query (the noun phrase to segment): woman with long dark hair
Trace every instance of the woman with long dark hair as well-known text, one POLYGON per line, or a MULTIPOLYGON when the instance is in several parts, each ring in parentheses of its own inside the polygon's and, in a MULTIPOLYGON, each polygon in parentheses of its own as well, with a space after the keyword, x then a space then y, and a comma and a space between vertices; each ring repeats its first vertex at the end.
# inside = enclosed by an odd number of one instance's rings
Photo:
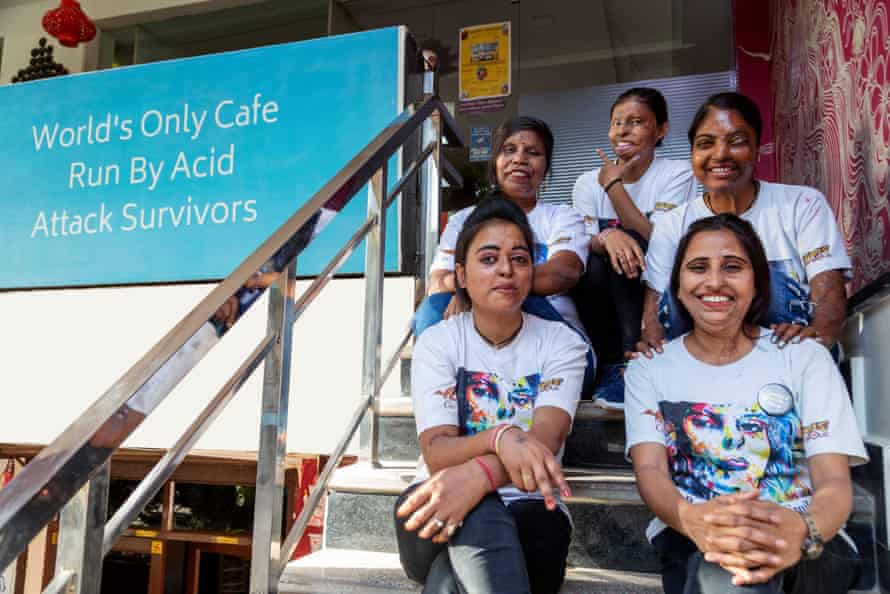
POLYGON ((400 496, 396 506, 396 526, 401 562, 408 576, 424 585, 424 593, 512 593, 556 594, 563 582, 571 530, 568 510, 560 498, 570 493, 560 467, 561 452, 577 406, 589 348, 584 340, 565 324, 523 312, 522 307, 536 280, 534 235, 523 212, 512 200, 494 198, 483 200, 466 219, 454 246, 455 289, 471 308, 427 329, 415 343, 411 375, 412 395, 422 457, 415 483, 400 496))
POLYGON ((666 594, 720 594, 735 592, 814 594, 847 592, 858 576, 858 556, 843 528, 853 506, 849 466, 867 460, 845 385, 826 348, 811 339, 781 347, 771 339, 776 333, 761 326, 770 309, 771 275, 764 247, 751 224, 730 213, 696 220, 679 242, 668 288, 677 305, 677 314, 691 330, 665 345, 661 356, 636 358, 627 368, 626 385, 627 452, 633 464, 641 496, 656 516, 646 533, 661 556, 663 581, 666 594))
POLYGON ((649 353, 660 350, 663 339, 676 337, 689 329, 681 318, 668 290, 669 276, 679 240, 694 221, 716 214, 733 213, 750 222, 763 242, 771 273, 771 306, 763 322, 776 330, 772 338, 780 347, 810 336, 829 348, 834 346, 846 313, 845 282, 849 275, 851 264, 834 215, 822 193, 811 187, 765 182, 754 177, 762 130, 762 120, 756 104, 743 94, 729 92, 710 96, 696 114, 688 132, 693 171, 706 191, 702 196, 658 218, 650 241, 643 278, 648 286, 644 306, 643 334, 637 350, 649 353))

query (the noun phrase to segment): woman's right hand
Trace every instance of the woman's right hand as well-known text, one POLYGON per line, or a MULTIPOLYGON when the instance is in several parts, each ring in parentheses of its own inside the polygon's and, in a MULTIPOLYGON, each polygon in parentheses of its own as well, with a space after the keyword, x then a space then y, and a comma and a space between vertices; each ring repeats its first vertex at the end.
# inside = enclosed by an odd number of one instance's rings
POLYGON ((513 484, 518 488, 527 492, 538 491, 543 495, 547 509, 552 510, 556 508, 556 500, 553 495, 553 489, 557 488, 566 497, 570 496, 571 492, 560 465, 549 448, 534 436, 518 428, 508 430, 501 438, 499 449, 499 457, 513 484))
POLYGON ((453 316, 470 310, 469 304, 465 302, 463 298, 460 297, 458 293, 454 293, 450 300, 448 305, 445 310, 443 315, 443 319, 447 319, 453 316))
POLYGON ((399 518, 408 518, 404 525, 405 529, 411 531, 418 530, 418 536, 439 543, 444 543, 457 531, 468 513, 483 499, 490 489, 489 480, 479 465, 473 459, 461 464, 446 468, 436 473, 415 490, 399 507, 396 514, 399 518))
POLYGON ((683 533, 694 542, 699 550, 706 554, 728 555, 741 557, 766 555, 764 562, 771 560, 770 553, 777 545, 774 527, 779 521, 769 506, 758 505, 759 491, 753 490, 742 493, 719 496, 704 503, 683 503, 678 511, 683 533), (733 517, 734 521, 726 520, 733 517))
POLYGON ((636 278, 645 270, 645 254, 639 245, 631 236, 620 229, 610 228, 601 233, 599 237, 616 273, 624 275, 631 279, 636 278))

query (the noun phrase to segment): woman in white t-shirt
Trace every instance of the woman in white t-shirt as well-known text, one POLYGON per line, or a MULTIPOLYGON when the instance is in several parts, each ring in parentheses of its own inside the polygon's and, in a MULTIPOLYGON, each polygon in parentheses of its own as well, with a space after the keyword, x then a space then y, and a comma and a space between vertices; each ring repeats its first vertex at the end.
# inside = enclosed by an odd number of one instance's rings
POLYGON ((661 556, 664 589, 667 594, 740 592, 812 594, 848 592, 858 578, 859 562, 855 547, 842 529, 853 506, 849 466, 864 463, 867 459, 844 383, 827 350, 811 339, 780 349, 761 323, 770 308, 770 271, 764 248, 751 224, 730 213, 696 220, 679 243, 668 287, 691 331, 664 346, 664 353, 654 358, 639 357, 629 365, 626 375, 627 452, 633 464, 640 494, 656 516, 646 533, 661 556))
POLYGON ((644 306, 642 339, 636 349, 651 355, 651 349, 659 351, 664 338, 674 338, 686 330, 666 289, 670 271, 679 239, 693 221, 715 214, 734 213, 753 224, 764 246, 771 270, 771 308, 763 323, 777 330, 772 337, 780 347, 810 336, 831 349, 838 337, 846 312, 845 285, 851 266, 836 220, 824 196, 815 188, 765 182, 754 179, 755 165, 758 159, 762 122, 757 105, 749 98, 738 93, 728 92, 710 96, 698 111, 689 129, 693 172, 706 190, 702 196, 660 217, 651 236, 643 278, 648 286, 644 306))
POLYGON ((424 592, 523 593, 557 593, 563 581, 571 530, 570 517, 559 495, 570 495, 560 467, 561 454, 579 398, 589 348, 582 338, 562 322, 548 321, 522 311, 522 304, 535 282, 533 234, 522 210, 510 200, 495 198, 484 200, 466 220, 454 247, 456 288, 472 307, 430 328, 417 339, 412 360, 412 397, 422 455, 415 484, 403 493, 396 505, 396 526, 401 562, 408 576, 424 585, 424 592))
MULTIPOLYGON (((581 216, 569 206, 537 202, 538 191, 550 168, 554 147, 554 137, 548 125, 539 119, 521 116, 506 121, 495 131, 489 170, 490 180, 499 194, 520 206, 528 218, 535 238, 535 282, 525 307, 528 312, 550 319, 564 320, 580 331, 582 330, 575 306, 566 293, 582 275, 587 257, 587 242, 581 216)), ((469 306, 455 291, 454 272, 454 253, 457 236, 465 221, 475 207, 469 207, 454 214, 443 231, 429 275, 428 296, 417 310, 414 322, 415 335, 419 336, 430 326, 457 313, 468 310, 469 306)))
POLYGON ((624 370, 625 353, 632 352, 640 337, 644 287, 639 278, 645 264, 645 254, 656 214, 674 209, 694 197, 695 187, 690 162, 657 158, 655 153, 669 130, 667 103, 660 92, 654 88, 636 87, 619 94, 610 111, 609 141, 617 159, 613 161, 601 150, 597 150, 603 162, 602 167, 582 174, 575 183, 572 196, 574 208, 583 215, 590 253, 584 274, 571 293, 588 336, 597 355, 599 366, 594 399, 602 405, 612 408, 622 408, 624 388, 621 376, 624 370))

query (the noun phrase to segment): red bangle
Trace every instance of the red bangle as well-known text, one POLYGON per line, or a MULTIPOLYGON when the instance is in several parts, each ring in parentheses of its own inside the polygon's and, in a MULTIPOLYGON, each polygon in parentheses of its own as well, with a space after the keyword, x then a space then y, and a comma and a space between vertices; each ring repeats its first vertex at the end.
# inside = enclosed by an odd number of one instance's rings
POLYGON ((497 486, 495 482, 493 474, 491 470, 481 457, 478 456, 474 458, 476 463, 480 466, 486 475, 493 491, 497 491, 497 486))

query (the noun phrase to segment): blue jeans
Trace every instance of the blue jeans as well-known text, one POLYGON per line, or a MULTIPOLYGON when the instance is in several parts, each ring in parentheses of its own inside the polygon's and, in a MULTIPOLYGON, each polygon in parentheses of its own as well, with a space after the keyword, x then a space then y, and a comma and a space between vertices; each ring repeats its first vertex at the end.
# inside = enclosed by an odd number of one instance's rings
MULTIPOLYGON (((439 292, 427 296, 418 307, 412 322, 412 328, 415 338, 419 337, 425 330, 443 320, 445 311, 454 293, 449 292, 439 292)), ((525 312, 550 321, 556 321, 564 323, 583 338, 589 344, 587 338, 577 329, 566 321, 553 306, 547 297, 536 295, 529 295, 523 303, 522 308, 525 312)), ((587 361, 582 387, 582 398, 589 398, 593 391, 596 368, 596 362, 592 348, 588 348, 587 361)))
MULTIPOLYGON (((799 283, 785 273, 770 266, 770 304, 766 319, 761 321, 761 325, 768 326, 773 324, 792 323, 806 326, 811 322, 812 309, 807 292, 799 283)), ((665 331, 665 336, 669 341, 691 330, 679 313, 675 298, 669 290, 663 293, 658 308, 658 318, 665 331)))
POLYGON ((767 583, 748 586, 734 586, 731 582, 731 575, 717 564, 706 562, 703 555, 689 539, 672 529, 668 528, 655 537, 653 544, 660 557, 663 586, 665 594, 844 594, 855 585, 860 573, 861 561, 858 554, 839 535, 827 543, 821 557, 811 561, 802 561, 778 574, 767 583))
MULTIPOLYGON (((563 582, 572 527, 563 511, 547 511, 542 501, 520 501, 505 507, 497 493, 486 496, 465 518, 462 525, 447 544, 434 543, 403 529, 404 520, 396 517, 395 522, 401 563, 406 573, 411 579, 424 585, 423 594, 557 594, 563 582)), ((399 497, 396 508, 419 486, 414 484, 399 497)))

